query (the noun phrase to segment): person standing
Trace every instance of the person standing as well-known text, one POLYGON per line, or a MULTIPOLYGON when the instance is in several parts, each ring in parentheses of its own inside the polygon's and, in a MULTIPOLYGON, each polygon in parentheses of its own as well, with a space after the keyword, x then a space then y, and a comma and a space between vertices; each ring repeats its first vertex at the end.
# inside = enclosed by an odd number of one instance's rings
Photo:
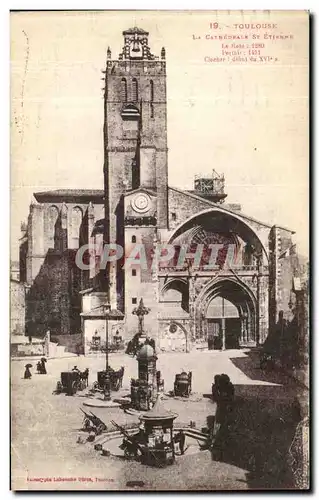
POLYGON ((33 366, 30 364, 29 364, 25 365, 24 379, 31 379, 32 375, 30 369, 33 366))
POLYGON ((45 363, 46 365, 46 360, 45 358, 41 358, 41 374, 47 374, 46 368, 45 363))

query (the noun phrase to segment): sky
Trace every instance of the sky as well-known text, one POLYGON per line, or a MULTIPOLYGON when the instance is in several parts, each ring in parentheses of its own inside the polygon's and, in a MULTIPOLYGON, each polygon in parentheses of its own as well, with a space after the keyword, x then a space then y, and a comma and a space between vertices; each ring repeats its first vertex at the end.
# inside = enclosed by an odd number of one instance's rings
POLYGON ((265 11, 237 12, 127 12, 45 12, 11 13, 11 237, 12 259, 17 261, 21 222, 26 221, 33 192, 62 188, 103 188, 103 73, 108 45, 112 51, 112 58, 116 60, 123 46, 122 31, 136 25, 148 31, 151 50, 157 56, 165 46, 167 66, 168 156, 169 185, 192 190, 195 173, 210 174, 213 169, 225 175, 227 202, 241 204, 244 213, 268 223, 281 225, 296 231, 295 240, 301 253, 308 255, 308 170, 309 166, 308 93, 308 20, 304 12, 265 11), (252 33, 258 33, 264 46, 259 53, 274 59, 261 62, 249 60, 216 62, 222 55, 222 50, 238 50, 230 43, 241 44, 241 39, 231 43, 208 37, 225 35, 249 34, 244 51, 253 50, 252 33), (264 39, 265 35, 289 36, 285 39, 264 39), (277 25, 271 29, 255 27, 264 23, 277 25), (250 29, 237 27, 249 23, 250 29))

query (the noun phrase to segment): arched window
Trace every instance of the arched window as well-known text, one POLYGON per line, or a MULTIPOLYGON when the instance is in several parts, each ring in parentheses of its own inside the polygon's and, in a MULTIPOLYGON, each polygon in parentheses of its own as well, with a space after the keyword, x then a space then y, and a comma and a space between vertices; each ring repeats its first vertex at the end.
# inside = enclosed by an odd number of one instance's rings
POLYGON ((136 237, 134 234, 131 239, 132 244, 133 243, 136 243, 136 237))
POLYGON ((82 211, 80 207, 74 207, 72 210, 72 216, 71 220, 72 228, 71 227, 72 235, 72 247, 74 248, 78 248, 79 246, 80 233, 80 229, 82 221, 82 211))
POLYGON ((54 247, 55 229, 56 223, 58 218, 59 212, 58 208, 53 205, 49 207, 48 213, 47 232, 47 236, 48 242, 50 247, 54 247))
POLYGON ((123 102, 127 102, 127 83, 125 78, 122 78, 121 83, 121 99, 123 102))
POLYGON ((132 81, 132 102, 138 102, 138 83, 136 79, 134 78, 132 81))

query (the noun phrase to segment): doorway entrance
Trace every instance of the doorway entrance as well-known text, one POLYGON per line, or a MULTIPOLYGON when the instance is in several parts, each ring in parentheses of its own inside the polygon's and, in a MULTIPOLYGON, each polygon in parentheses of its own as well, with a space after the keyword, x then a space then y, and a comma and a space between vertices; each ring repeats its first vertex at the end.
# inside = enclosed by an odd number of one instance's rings
POLYGON ((213 281, 207 285, 197 300, 197 312, 198 316, 197 329, 197 335, 207 341, 208 347, 210 349, 222 350, 227 349, 236 349, 253 344, 256 340, 256 301, 254 296, 250 290, 242 283, 231 279, 221 279, 223 280, 213 281))
POLYGON ((223 326, 225 331, 225 349, 238 349, 240 346, 240 333, 241 329, 240 318, 216 318, 212 319, 207 319, 207 334, 208 350, 223 350, 223 326))
POLYGON ((209 304, 206 312, 207 328, 207 336, 208 348, 216 350, 227 349, 235 349, 240 347, 240 341, 241 325, 238 310, 236 306, 228 300, 223 297, 215 297, 209 304))

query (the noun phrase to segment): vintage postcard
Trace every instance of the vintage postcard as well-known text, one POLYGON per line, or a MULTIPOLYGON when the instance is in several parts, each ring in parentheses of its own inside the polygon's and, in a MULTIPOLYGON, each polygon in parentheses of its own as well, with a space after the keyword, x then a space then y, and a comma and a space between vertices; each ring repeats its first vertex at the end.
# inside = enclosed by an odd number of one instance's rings
POLYGON ((309 92, 309 13, 305 11, 29 11, 11 12, 11 486, 13 490, 222 491, 253 490, 306 490, 310 488, 309 447, 309 270, 308 252, 309 92))

